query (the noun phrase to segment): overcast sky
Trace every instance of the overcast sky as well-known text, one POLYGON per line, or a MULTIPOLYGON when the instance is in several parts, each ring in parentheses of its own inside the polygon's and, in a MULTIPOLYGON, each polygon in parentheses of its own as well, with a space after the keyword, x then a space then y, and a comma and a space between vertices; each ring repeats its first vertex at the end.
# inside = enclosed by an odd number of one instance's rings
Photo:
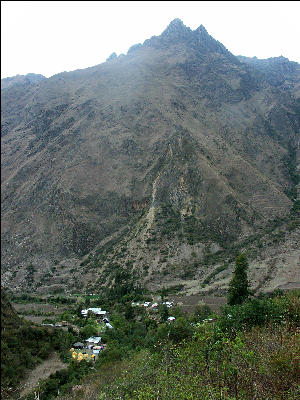
POLYGON ((184 24, 194 30, 200 25, 204 25, 210 35, 222 43, 234 54, 262 58, 274 57, 282 55, 300 63, 300 47, 299 43, 300 33, 300 1, 237 2, 217 1, 185 1, 156 2, 142 1, 137 2, 99 1, 67 1, 1 1, 1 78, 19 74, 40 73, 48 77, 60 72, 84 68, 102 63, 113 52, 126 54, 129 47, 136 43, 140 43, 154 35, 159 35, 173 19, 180 18, 184 24))

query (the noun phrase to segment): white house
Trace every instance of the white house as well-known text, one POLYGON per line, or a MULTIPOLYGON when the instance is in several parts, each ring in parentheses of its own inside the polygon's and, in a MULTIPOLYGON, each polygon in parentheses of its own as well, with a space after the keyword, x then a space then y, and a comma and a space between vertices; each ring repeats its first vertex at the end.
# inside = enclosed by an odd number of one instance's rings
POLYGON ((171 302, 168 301, 161 303, 164 304, 168 307, 166 308, 169 308, 173 306, 173 301, 171 302))
POLYGON ((175 317, 171 316, 169 318, 168 316, 168 321, 174 321, 175 319, 175 317))
POLYGON ((93 347, 94 346, 98 345, 101 341, 101 337, 92 337, 88 338, 85 342, 86 342, 86 345, 89 349, 93 347))
POLYGON ((107 311, 100 310, 102 309, 100 308, 87 308, 89 309, 85 309, 81 310, 81 314, 85 317, 87 316, 89 311, 93 312, 95 315, 99 316, 104 317, 108 314, 107 311))

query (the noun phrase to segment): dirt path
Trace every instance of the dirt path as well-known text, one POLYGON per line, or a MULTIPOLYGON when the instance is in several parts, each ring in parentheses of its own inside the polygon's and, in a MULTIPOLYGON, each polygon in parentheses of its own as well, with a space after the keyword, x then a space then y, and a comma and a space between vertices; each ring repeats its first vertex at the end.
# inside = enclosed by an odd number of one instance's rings
POLYGON ((59 370, 66 368, 68 364, 64 364, 60 359, 57 353, 54 353, 46 360, 37 366, 35 369, 31 370, 28 376, 24 382, 20 385, 22 388, 20 392, 20 398, 27 395, 38 383, 39 379, 46 379, 51 374, 59 370))

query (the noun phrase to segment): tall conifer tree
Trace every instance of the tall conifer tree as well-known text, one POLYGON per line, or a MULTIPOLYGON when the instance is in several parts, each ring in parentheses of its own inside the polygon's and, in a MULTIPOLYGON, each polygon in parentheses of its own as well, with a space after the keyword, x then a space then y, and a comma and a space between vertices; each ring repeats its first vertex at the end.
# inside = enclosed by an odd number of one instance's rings
POLYGON ((229 306, 230 305, 242 304, 248 297, 250 293, 249 288, 249 283, 247 278, 247 274, 248 262, 246 257, 244 254, 240 254, 236 259, 235 264, 235 268, 233 276, 229 284, 228 298, 227 298, 229 306))

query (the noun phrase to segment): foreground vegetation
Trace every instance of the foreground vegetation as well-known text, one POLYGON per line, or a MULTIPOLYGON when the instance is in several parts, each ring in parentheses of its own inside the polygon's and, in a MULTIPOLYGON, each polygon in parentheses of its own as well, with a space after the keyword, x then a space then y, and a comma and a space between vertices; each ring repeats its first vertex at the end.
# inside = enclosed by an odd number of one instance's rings
MULTIPOLYGON (((40 400, 57 398, 66 399, 106 400, 119 399, 129 400, 176 399, 215 399, 234 400, 238 399, 285 400, 295 400, 299 398, 300 390, 300 368, 299 364, 300 344, 300 292, 295 291, 285 294, 278 292, 269 297, 253 298, 241 304, 225 306, 219 316, 212 321, 202 321, 209 313, 208 307, 199 307, 193 315, 185 315, 178 309, 172 309, 172 315, 176 315, 176 321, 167 322, 168 310, 161 307, 154 320, 142 309, 131 309, 127 303, 114 312, 111 319, 114 329, 107 332, 103 337, 107 344, 107 349, 99 357, 96 363, 70 361, 67 370, 57 372, 39 385, 40 400)), ((32 393, 27 399, 35 399, 32 393)))
POLYGON ((261 328, 254 328, 250 333, 240 333, 235 339, 231 339, 211 327, 197 330, 192 339, 181 345, 166 345, 159 358, 147 352, 141 353, 129 364, 129 370, 112 385, 101 390, 99 399, 229 399, 294 399, 299 398, 299 365, 297 365, 297 356, 300 350, 295 331, 287 331, 281 327, 274 329, 268 326, 261 328))
MULTIPOLYGON (((269 298, 251 300, 241 305, 226 306, 215 324, 202 323, 195 326, 191 332, 187 329, 179 329, 179 324, 159 327, 160 337, 151 348, 142 350, 129 361, 123 364, 123 373, 114 383, 94 388, 100 392, 92 398, 91 393, 92 382, 86 382, 90 398, 101 399, 135 399, 139 400, 162 399, 222 399, 231 400, 235 399, 294 400, 299 399, 300 389, 300 367, 299 363, 300 345, 300 301, 299 292, 294 292, 284 296, 280 295, 269 298)), ((72 398, 87 398, 82 392, 80 397, 72 396, 72 398)))
MULTIPOLYGON (((105 400, 122 399, 126 400, 175 399, 274 400, 296 400, 300 394, 300 291, 283 292, 279 290, 267 296, 253 297, 247 278, 247 259, 243 253, 236 258, 236 265, 228 292, 228 304, 222 308, 218 315, 212 312, 208 306, 196 306, 193 314, 186 314, 178 307, 169 308, 163 302, 155 309, 132 305, 132 301, 151 299, 150 293, 141 287, 136 287, 130 276, 118 270, 113 287, 104 289, 100 296, 51 297, 52 304, 68 304, 67 308, 51 321, 69 323, 67 330, 37 326, 33 326, 18 317, 6 299, 7 306, 3 308, 2 318, 5 323, 2 333, 2 388, 16 387, 24 373, 47 357, 54 351, 58 351, 67 367, 54 373, 45 380, 39 382, 38 388, 27 396, 26 400, 34 400, 38 394, 40 400, 48 400, 56 398, 67 399, 105 400), (72 359, 69 349, 75 341, 83 341, 91 335, 101 335, 107 349, 100 353, 96 361, 72 359), (106 329, 105 324, 99 322, 94 314, 90 313, 84 319, 80 311, 85 306, 99 306, 100 297, 102 307, 110 311, 110 319, 113 329, 106 329), (174 319, 169 320, 170 312, 174 319)), ((164 288, 160 291, 161 299, 166 299, 167 293, 164 288)), ((27 302, 33 299, 22 296, 19 302, 27 302)), ((40 303, 46 299, 36 299, 40 303)))
POLYGON ((2 331, 1 344, 1 379, 2 395, 5 396, 10 393, 14 393, 19 383, 26 375, 29 369, 33 368, 47 358, 55 351, 59 352, 62 358, 64 358, 66 349, 69 348, 74 341, 75 337, 71 332, 65 332, 57 329, 35 326, 24 320, 19 327, 2 331))

